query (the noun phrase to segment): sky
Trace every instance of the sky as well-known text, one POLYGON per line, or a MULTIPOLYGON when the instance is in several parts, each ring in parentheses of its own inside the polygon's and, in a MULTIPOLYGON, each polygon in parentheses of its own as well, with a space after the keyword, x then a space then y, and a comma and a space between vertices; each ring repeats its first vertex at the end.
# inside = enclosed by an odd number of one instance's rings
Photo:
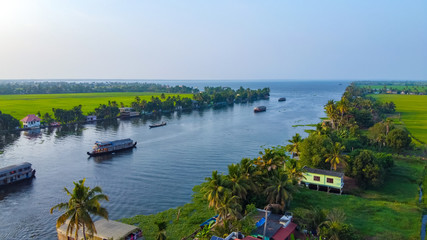
POLYGON ((157 0, 153 1, 133 0, 120 1, 100 0, 0 0, 0 79, 174 79, 193 80, 216 79, 260 79, 390 80, 427 80, 427 0, 404 1, 400 0, 290 0, 212 0, 157 0))

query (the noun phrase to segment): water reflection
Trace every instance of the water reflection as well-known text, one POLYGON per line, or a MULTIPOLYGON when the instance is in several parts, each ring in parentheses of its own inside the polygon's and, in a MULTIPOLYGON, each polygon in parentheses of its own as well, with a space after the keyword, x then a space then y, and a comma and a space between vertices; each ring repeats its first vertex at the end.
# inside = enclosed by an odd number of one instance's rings
POLYGON ((1 186, 0 189, 0 201, 4 199, 10 195, 21 193, 29 192, 32 188, 32 182, 35 177, 33 178, 31 178, 23 180, 19 182, 17 182, 12 185, 1 186))
POLYGON ((84 125, 80 124, 71 124, 69 125, 64 125, 57 128, 55 132, 56 134, 55 136, 58 138, 64 138, 68 136, 81 136, 85 128, 84 125))
POLYGON ((117 152, 109 154, 100 155, 98 156, 88 157, 88 159, 92 159, 97 163, 104 163, 113 160, 114 158, 118 159, 122 157, 125 157, 129 155, 133 154, 133 148, 131 149, 127 149, 117 152))
POLYGON ((6 146, 11 145, 16 141, 19 139, 20 135, 19 131, 18 133, 7 133, 3 135, 0 134, 0 154, 2 154, 2 153, 6 147, 6 146))

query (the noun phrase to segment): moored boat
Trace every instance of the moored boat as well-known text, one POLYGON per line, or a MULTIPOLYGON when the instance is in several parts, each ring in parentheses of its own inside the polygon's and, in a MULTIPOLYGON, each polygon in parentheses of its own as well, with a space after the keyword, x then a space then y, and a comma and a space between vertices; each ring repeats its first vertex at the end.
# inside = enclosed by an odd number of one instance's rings
POLYGON ((95 156, 105 154, 116 152, 123 150, 132 148, 136 147, 137 142, 132 140, 128 138, 129 139, 124 139, 112 141, 96 141, 92 152, 87 152, 87 154, 91 156, 95 156))
POLYGON ((278 99, 279 102, 284 101, 286 101, 286 98, 284 97, 282 97, 278 99))
POLYGON ((152 128, 164 126, 166 125, 166 122, 161 122, 163 123, 157 124, 149 125, 150 128, 152 128))
POLYGON ((35 170, 31 168, 32 164, 27 162, 22 163, 5 167, 4 168, 0 168, 0 187, 3 186, 23 181, 29 179, 33 178, 35 175, 35 170))
POLYGON ((254 108, 254 112, 262 112, 266 111, 266 106, 259 106, 254 108))

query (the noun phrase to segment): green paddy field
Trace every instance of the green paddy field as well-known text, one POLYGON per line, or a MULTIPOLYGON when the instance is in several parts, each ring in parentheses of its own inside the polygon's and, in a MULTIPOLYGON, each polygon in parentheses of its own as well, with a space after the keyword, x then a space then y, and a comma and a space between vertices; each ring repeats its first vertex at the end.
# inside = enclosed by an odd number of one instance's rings
MULTIPOLYGON (((82 109, 85 114, 92 111, 101 104, 106 104, 110 101, 116 101, 120 106, 120 101, 129 106, 134 101, 136 96, 138 96, 142 99, 149 101, 153 95, 154 96, 160 97, 161 93, 142 92, 109 92, 107 93, 86 93, 64 94, 42 94, 20 95, 0 95, 0 111, 11 115, 19 120, 29 114, 35 114, 39 111, 43 114, 47 112, 53 115, 52 108, 70 109, 75 106, 82 105, 82 109)), ((171 96, 192 97, 192 94, 169 94, 165 93, 166 97, 171 96)))
POLYGON ((423 144, 427 143, 427 95, 409 95, 387 94, 381 94, 372 96, 384 102, 394 101, 396 107, 396 111, 399 115, 400 112, 400 122, 405 125, 412 135, 418 142, 423 144))

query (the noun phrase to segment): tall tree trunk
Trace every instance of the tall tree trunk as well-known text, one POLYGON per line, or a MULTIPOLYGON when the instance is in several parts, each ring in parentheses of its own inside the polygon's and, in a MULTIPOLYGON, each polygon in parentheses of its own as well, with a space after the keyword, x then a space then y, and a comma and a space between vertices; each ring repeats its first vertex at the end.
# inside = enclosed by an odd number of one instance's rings
POLYGON ((88 240, 86 238, 85 225, 84 223, 83 226, 83 232, 84 240, 88 240))

